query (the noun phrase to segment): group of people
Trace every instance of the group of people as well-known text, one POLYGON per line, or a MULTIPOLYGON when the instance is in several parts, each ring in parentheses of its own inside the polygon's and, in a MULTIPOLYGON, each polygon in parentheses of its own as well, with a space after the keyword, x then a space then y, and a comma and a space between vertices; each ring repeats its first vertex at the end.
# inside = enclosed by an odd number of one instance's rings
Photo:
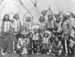
POLYGON ((19 19, 20 18, 18 13, 17 13, 13 16, 13 20, 10 20, 10 18, 8 14, 4 15, 3 21, 1 22, 3 22, 2 29, 0 37, 0 44, 1 54, 9 52, 14 52, 20 54, 20 55, 25 54, 43 54, 58 55, 74 55, 75 38, 75 28, 72 26, 71 21, 71 16, 66 14, 58 14, 60 15, 56 17, 52 14, 47 14, 47 10, 44 14, 42 11, 42 14, 39 19, 38 19, 41 24, 35 24, 32 22, 34 21, 30 19, 32 18, 29 18, 25 19, 22 23, 25 21, 26 22, 31 23, 29 24, 27 24, 27 27, 25 23, 24 23, 25 25, 22 25, 21 22, 19 19), (31 24, 33 23, 33 24, 32 26, 31 24), (30 24, 31 26, 31 28, 30 26, 29 28, 30 24))

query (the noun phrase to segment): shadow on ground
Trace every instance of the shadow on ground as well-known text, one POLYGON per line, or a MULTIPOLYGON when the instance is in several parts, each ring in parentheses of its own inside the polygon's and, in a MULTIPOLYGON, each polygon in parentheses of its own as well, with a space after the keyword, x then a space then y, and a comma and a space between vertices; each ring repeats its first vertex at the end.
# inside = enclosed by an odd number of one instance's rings
MULTIPOLYGON (((2 56, 1 54, 0 57, 59 57, 57 56, 49 56, 51 55, 40 54, 28 55, 19 56, 18 54, 10 53, 2 56)), ((63 57, 75 57, 75 56, 60 56, 63 57)))

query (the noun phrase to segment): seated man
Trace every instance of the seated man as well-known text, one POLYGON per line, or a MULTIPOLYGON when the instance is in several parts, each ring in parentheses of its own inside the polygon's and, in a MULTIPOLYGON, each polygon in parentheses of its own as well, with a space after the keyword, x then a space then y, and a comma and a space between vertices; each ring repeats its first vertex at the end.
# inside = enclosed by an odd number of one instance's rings
POLYGON ((62 47, 61 42, 56 36, 54 43, 52 47, 52 49, 51 53, 56 55, 60 56, 62 52, 62 47))
POLYGON ((36 53, 37 53, 37 45, 39 40, 39 36, 37 28, 36 30, 35 28, 34 33, 32 38, 33 44, 33 52, 36 53))
POLYGON ((27 54, 26 43, 26 39, 22 37, 23 38, 19 38, 18 40, 17 49, 17 53, 21 54, 24 55, 22 54, 27 54))
POLYGON ((45 31, 44 36, 42 41, 43 45, 42 49, 42 53, 46 53, 46 55, 48 51, 49 53, 49 40, 51 36, 50 32, 49 31, 45 31))

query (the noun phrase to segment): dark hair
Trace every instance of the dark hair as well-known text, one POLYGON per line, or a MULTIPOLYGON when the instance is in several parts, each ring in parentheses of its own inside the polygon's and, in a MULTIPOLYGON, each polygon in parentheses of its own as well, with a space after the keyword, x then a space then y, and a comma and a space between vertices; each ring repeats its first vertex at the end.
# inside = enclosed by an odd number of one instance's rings
POLYGON ((9 15, 7 14, 5 14, 3 18, 3 21, 9 21, 9 15))
POLYGON ((53 16, 49 14, 48 16, 48 20, 51 21, 53 18, 53 16))
POLYGON ((63 17, 63 22, 67 20, 69 18, 66 16, 63 17))
POLYGON ((19 17, 19 14, 17 13, 12 17, 15 18, 17 21, 19 17))

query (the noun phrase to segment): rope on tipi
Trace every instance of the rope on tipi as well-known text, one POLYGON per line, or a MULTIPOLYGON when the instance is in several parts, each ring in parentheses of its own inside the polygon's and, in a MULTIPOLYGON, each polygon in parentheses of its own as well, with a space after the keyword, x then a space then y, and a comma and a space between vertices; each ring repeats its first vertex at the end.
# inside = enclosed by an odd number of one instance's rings
MULTIPOLYGON (((19 0, 20 4, 26 9, 28 10, 28 13, 26 14, 30 13, 32 15, 30 11, 22 2, 23 1, 19 0)), ((33 17, 34 16, 32 16, 32 17, 33 17)))

